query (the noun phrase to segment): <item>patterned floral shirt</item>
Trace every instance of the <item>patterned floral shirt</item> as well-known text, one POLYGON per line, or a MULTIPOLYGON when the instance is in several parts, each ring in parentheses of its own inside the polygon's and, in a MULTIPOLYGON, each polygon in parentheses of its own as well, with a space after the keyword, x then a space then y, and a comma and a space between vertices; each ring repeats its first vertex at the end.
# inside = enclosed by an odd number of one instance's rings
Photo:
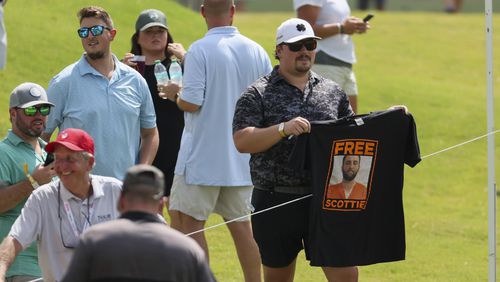
MULTIPOLYGON (((307 85, 303 91, 288 83, 278 72, 279 66, 275 66, 271 73, 259 79, 248 87, 237 102, 233 124, 233 132, 249 127, 264 128, 284 122, 300 116, 310 121, 333 120, 354 114, 351 108, 346 94, 335 82, 322 77, 311 71, 307 85)), ((288 186, 303 187, 310 187, 310 174, 306 171, 297 171, 289 167, 288 163, 291 152, 295 143, 295 138, 285 138, 264 152, 256 153, 251 155, 250 165, 253 184, 258 188, 271 190, 278 185, 281 189, 288 186)))

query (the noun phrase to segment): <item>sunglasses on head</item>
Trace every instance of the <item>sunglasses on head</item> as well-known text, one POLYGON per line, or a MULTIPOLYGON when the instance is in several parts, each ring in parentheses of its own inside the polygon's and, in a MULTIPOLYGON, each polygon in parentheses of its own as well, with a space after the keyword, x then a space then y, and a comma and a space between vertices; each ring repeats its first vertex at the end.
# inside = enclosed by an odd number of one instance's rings
POLYGON ((317 46, 317 41, 315 40, 309 40, 305 41, 300 41, 292 43, 283 43, 288 46, 289 50, 293 52, 297 52, 301 50, 303 46, 307 49, 305 50, 311 51, 315 50, 317 46))
POLYGON ((87 27, 83 27, 77 30, 78 34, 80 38, 87 38, 89 35, 89 31, 93 36, 97 36, 101 35, 104 31, 104 29, 111 31, 111 28, 100 25, 95 25, 97 26, 87 27))
POLYGON ((33 106, 25 108, 21 108, 21 110, 23 110, 25 115, 28 116, 35 116, 38 111, 42 116, 47 116, 50 112, 51 107, 48 105, 43 105, 41 106, 37 106, 39 107, 33 106))

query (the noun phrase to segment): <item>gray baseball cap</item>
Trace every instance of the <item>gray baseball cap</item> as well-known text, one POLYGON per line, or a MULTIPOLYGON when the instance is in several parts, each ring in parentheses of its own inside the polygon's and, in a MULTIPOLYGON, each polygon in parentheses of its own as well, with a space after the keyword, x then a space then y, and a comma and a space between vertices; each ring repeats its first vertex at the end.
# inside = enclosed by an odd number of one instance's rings
POLYGON ((43 87, 37 84, 29 82, 25 82, 17 86, 12 92, 10 96, 9 108, 13 108, 16 107, 21 108, 25 108, 37 105, 44 104, 54 106, 54 104, 48 102, 47 94, 43 87))
POLYGON ((130 167, 127 171, 123 182, 122 193, 134 193, 142 196, 151 197, 154 199, 158 200, 163 197, 164 193, 164 175, 161 170, 153 166, 144 164, 141 164, 130 167))
POLYGON ((150 27, 157 26, 164 27, 162 28, 168 29, 168 27, 165 14, 162 12, 158 10, 154 9, 150 9, 142 11, 137 19, 135 27, 136 27, 136 32, 139 31, 143 31, 150 27))

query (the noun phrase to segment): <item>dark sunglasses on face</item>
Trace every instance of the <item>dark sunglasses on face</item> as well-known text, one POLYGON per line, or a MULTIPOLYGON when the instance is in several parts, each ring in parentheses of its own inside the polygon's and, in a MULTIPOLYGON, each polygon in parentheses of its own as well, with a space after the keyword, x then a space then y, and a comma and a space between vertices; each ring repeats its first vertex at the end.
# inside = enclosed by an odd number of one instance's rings
POLYGON ((38 111, 42 116, 47 116, 50 112, 51 107, 47 105, 43 105, 38 107, 34 106, 29 107, 25 108, 21 108, 26 116, 35 116, 38 111))
POLYGON ((89 35, 89 31, 94 36, 98 36, 102 34, 105 28, 106 29, 110 31, 111 31, 111 28, 100 25, 95 25, 97 26, 87 27, 83 27, 77 30, 78 34, 80 38, 87 38, 89 35))
POLYGON ((289 50, 293 52, 297 52, 301 50, 303 46, 307 49, 305 50, 311 51, 315 50, 317 46, 317 41, 315 40, 310 40, 306 41, 300 41, 292 43, 283 43, 288 46, 289 50))

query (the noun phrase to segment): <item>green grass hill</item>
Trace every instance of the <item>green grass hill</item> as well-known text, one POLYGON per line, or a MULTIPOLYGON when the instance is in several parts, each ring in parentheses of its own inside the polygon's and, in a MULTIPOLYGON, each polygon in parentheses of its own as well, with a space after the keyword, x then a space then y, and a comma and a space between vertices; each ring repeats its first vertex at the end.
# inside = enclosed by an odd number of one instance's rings
MULTIPOLYGON (((395 11, 414 12, 421 11, 440 12, 444 10, 444 1, 440 0, 386 0, 385 9, 388 11, 395 11)), ((244 0, 244 6, 247 11, 259 12, 293 11, 292 0, 274 0, 270 1, 266 0, 244 0)), ((468 13, 473 12, 475 13, 484 11, 484 0, 464 0, 462 11, 468 13)), ((356 10, 358 6, 358 0, 347 0, 352 10, 356 10)), ((375 0, 370 1, 370 7, 374 10, 375 0)))
MULTIPOLYGON (((482 12, 448 15, 441 12, 387 12, 377 14, 367 34, 354 36, 358 60, 355 66, 360 94, 359 98, 360 112, 380 110, 396 104, 406 104, 416 119, 422 156, 427 155, 486 133, 486 72, 484 16, 482 12)), ((360 267, 360 281, 486 281, 488 268, 487 227, 487 175, 486 138, 477 141, 440 154, 425 158, 415 169, 406 168, 404 196, 407 243, 407 257, 405 261, 360 267)), ((0 136, 4 136, 10 125, 8 118, 8 101, 11 90, 21 82, 32 81, 46 87, 53 76, 66 66, 79 59, 83 51, 76 31, 79 25, 76 15, 79 8, 93 3, 108 9, 119 32, 111 48, 120 57, 129 50, 136 17, 145 8, 156 8, 165 12, 174 38, 187 48, 193 41, 203 36, 207 29, 200 15, 182 7, 172 0, 109 0, 95 1, 25 0, 9 1, 5 9, 5 17, 8 33, 8 68, 0 73, 0 136)), ((235 251, 226 228, 222 227, 207 231, 210 253, 211 266, 219 281, 243 281, 235 251)), ((262 44, 272 58, 276 27, 284 20, 295 15, 289 12, 243 13, 236 15, 235 23, 242 33, 262 44)), ((296 281, 324 281, 321 269, 309 267, 301 253, 297 267, 296 281)), ((500 87, 500 64, 497 59, 494 63, 495 90, 500 87)), ((500 148, 496 144, 497 179, 499 175, 500 148)), ((219 224, 220 218, 213 215, 207 225, 219 224)), ((494 50, 499 50, 500 39, 495 35, 494 50)), ((500 25, 500 20, 495 14, 494 26, 500 25)), ((362 12, 354 11, 356 16, 364 16, 362 12)), ((496 124, 500 124, 500 119, 497 113, 496 124)), ((498 98, 494 106, 499 109, 498 98)))

